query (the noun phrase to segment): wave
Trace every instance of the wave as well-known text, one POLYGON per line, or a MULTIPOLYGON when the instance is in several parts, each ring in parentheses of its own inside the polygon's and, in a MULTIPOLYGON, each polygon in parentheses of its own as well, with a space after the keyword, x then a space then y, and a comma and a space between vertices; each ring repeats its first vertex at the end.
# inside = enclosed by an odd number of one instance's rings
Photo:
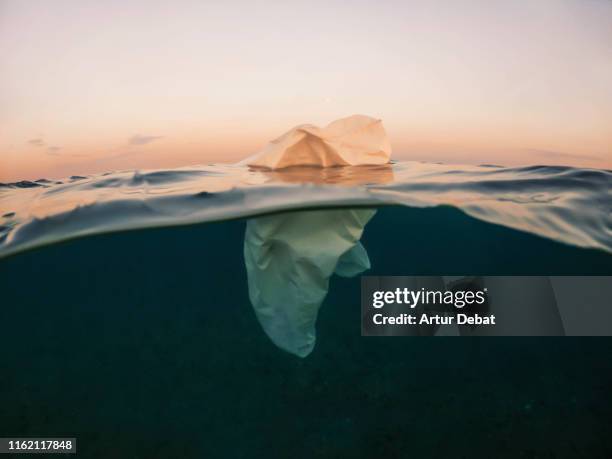
POLYGON ((417 162, 398 162, 382 166, 356 166, 327 168, 297 167, 276 171, 250 168, 238 165, 210 165, 169 170, 123 171, 87 176, 73 176, 64 180, 39 180, 0 184, 0 258, 25 250, 87 235, 153 227, 184 225, 249 217, 272 213, 304 209, 375 207, 394 205, 415 207, 452 206, 475 218, 580 247, 595 248, 612 253, 612 171, 552 166, 536 166, 509 168, 492 165, 472 166, 417 162))

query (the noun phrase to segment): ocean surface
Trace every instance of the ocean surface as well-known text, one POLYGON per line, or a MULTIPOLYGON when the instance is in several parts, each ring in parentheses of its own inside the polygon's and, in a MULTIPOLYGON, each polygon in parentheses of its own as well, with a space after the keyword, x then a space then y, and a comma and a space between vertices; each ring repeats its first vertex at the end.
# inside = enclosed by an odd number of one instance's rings
POLYGON ((38 246, 87 235, 132 229, 182 225, 256 216, 268 213, 313 208, 401 205, 413 208, 451 206, 476 219, 505 226, 576 246, 612 251, 612 171, 553 166, 506 168, 496 166, 464 166, 429 163, 405 162, 382 166, 337 167, 325 169, 296 167, 279 171, 254 170, 244 166, 224 165, 169 170, 116 172, 92 176, 76 176, 56 181, 46 179, 0 184, 0 257, 38 246))
MULTIPOLYGON (((79 457, 360 458, 450 457, 612 458, 612 339, 605 337, 478 338, 360 337, 360 278, 333 275, 317 321, 317 342, 312 353, 303 359, 277 348, 262 330, 251 306, 245 262, 245 235, 254 220, 313 212, 332 218, 345 211, 375 209, 373 216, 361 229, 360 242, 368 253, 370 275, 612 275, 612 171, 544 166, 517 168, 451 165, 413 162, 380 167, 302 168, 273 172, 226 165, 143 172, 130 171, 0 185, 0 436, 77 436, 79 457)), ((322 230, 320 219, 291 236, 297 242, 322 230)))

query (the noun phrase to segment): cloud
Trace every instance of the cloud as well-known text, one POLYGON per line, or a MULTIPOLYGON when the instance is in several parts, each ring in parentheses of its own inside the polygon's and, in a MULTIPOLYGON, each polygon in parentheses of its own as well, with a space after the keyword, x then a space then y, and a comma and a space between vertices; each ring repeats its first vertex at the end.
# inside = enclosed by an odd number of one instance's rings
POLYGON ((49 146, 47 149, 47 154, 52 155, 59 155, 59 151, 61 148, 62 147, 53 146, 49 146))
POLYGON ((164 138, 162 136, 158 136, 144 135, 136 134, 134 135, 128 139, 128 144, 134 146, 146 145, 162 138, 164 138))
POLYGON ((28 145, 29 144, 36 147, 43 147, 45 144, 44 140, 40 138, 36 138, 28 141, 28 145))
POLYGON ((575 159, 579 159, 591 161, 599 161, 604 159, 598 156, 594 156, 578 154, 574 154, 555 151, 534 149, 529 149, 526 151, 540 156, 556 158, 575 159))

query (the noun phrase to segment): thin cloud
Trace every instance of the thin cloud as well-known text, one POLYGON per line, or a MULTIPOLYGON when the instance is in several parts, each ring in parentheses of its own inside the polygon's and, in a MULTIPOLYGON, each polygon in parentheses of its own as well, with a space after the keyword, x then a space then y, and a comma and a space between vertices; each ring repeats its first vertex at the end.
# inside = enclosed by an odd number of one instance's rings
POLYGON ((47 154, 56 156, 59 155, 59 151, 61 148, 62 147, 53 146, 49 146, 47 149, 47 154))
POLYGON ((160 139, 164 137, 163 136, 159 136, 143 135, 138 134, 134 135, 128 139, 128 144, 132 146, 139 146, 148 144, 160 139))
POLYGON ((558 158, 575 159, 579 159, 591 161, 599 161, 604 159, 598 156, 586 155, 568 153, 548 150, 528 149, 527 151, 534 154, 545 157, 558 158))
POLYGON ((45 146, 45 143, 43 139, 39 138, 35 138, 28 141, 28 145, 29 144, 36 147, 41 147, 45 146))

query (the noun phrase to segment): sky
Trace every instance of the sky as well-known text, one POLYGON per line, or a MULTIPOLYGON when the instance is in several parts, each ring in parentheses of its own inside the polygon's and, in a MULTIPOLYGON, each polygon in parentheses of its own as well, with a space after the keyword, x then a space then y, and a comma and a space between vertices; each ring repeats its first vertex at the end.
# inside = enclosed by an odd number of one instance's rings
POLYGON ((267 142, 299 123, 324 125, 337 118, 358 113, 382 119, 390 137, 395 159, 512 165, 529 164, 558 164, 612 169, 612 0, 559 0, 335 1, 175 1, 0 0, 0 181, 60 177, 122 169, 145 169, 237 161, 260 150, 267 142))

